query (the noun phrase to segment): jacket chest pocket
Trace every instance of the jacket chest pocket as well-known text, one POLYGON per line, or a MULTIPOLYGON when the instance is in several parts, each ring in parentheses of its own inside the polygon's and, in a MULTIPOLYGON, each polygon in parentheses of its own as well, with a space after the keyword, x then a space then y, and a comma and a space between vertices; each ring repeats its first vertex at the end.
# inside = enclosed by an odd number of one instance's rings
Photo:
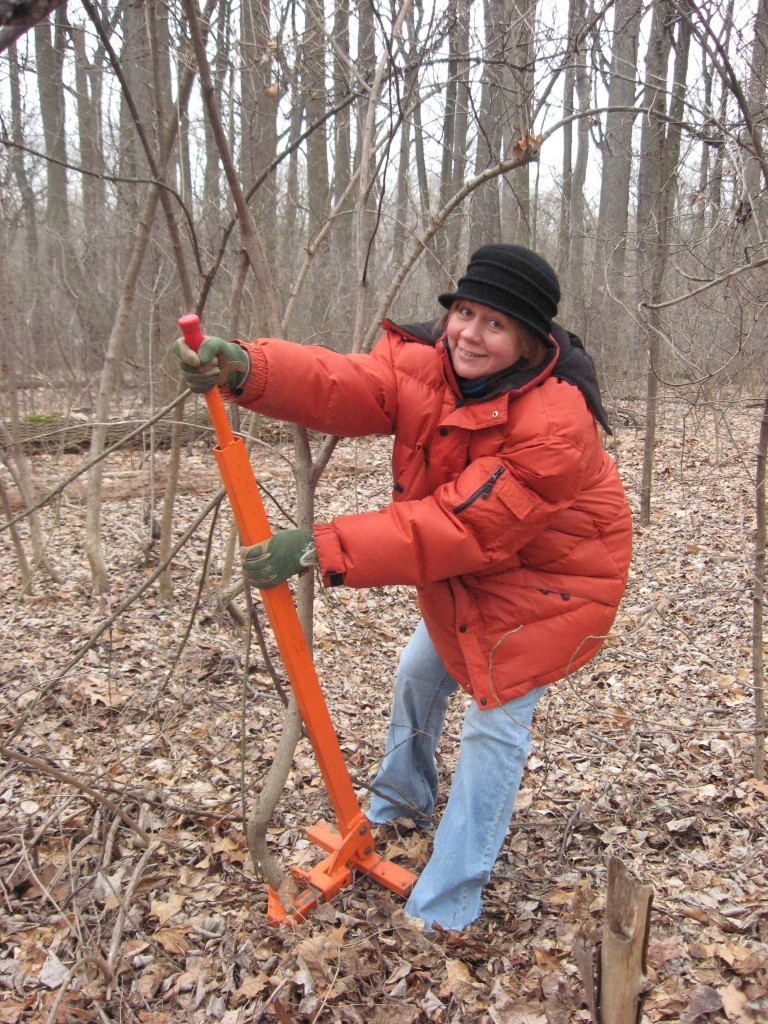
POLYGON ((499 466, 489 477, 486 481, 469 496, 452 510, 454 514, 458 515, 465 511, 478 501, 484 500, 488 500, 497 481, 505 471, 503 466, 499 466))
POLYGON ((474 461, 480 458, 497 456, 504 447, 505 440, 502 432, 497 428, 477 430, 455 427, 440 427, 432 437, 428 450, 428 480, 430 494, 439 486, 455 479, 474 461))

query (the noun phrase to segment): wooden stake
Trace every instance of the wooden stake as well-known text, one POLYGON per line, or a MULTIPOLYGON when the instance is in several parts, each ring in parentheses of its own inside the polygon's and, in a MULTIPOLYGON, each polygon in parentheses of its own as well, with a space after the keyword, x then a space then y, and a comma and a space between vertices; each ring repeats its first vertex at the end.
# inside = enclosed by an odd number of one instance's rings
POLYGON ((599 1003, 601 1024, 638 1024, 642 999, 646 989, 647 952, 653 891, 651 886, 640 884, 618 859, 612 857, 609 862, 606 913, 602 941, 599 1003))
POLYGON ((577 933, 574 942, 574 954, 585 989, 586 1001, 595 1024, 639 1024, 642 1001, 647 988, 646 959, 649 935, 652 887, 636 880, 618 859, 610 858, 608 868, 608 883, 602 943, 597 944, 584 932, 577 933))

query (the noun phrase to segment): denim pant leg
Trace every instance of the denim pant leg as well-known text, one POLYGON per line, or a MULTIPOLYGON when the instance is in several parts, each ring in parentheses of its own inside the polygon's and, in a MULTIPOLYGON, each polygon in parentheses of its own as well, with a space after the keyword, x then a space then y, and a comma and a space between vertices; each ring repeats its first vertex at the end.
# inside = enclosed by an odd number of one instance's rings
POLYGON ((530 729, 534 710, 544 688, 540 686, 500 707, 481 711, 474 702, 465 715, 458 761, 447 805, 436 834, 432 856, 418 880, 405 907, 406 913, 423 920, 428 931, 435 922, 445 928, 461 930, 480 914, 482 886, 486 884, 506 836, 530 746, 530 729))
POLYGON ((429 828, 438 790, 438 777, 435 756, 450 698, 459 685, 447 672, 433 646, 422 620, 401 654, 395 685, 385 756, 380 770, 374 782, 368 817, 372 823, 379 824, 400 817, 411 817, 421 828, 429 828))

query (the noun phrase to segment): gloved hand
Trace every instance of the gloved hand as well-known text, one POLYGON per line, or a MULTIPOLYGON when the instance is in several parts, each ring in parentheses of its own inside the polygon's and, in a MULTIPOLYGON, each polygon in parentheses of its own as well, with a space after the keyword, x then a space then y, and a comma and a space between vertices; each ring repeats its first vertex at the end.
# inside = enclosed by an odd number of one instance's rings
POLYGON ((317 554, 311 529, 288 529, 279 531, 267 540, 256 545, 241 547, 241 558, 244 572, 251 584, 260 589, 270 589, 284 582, 290 577, 305 571, 312 565, 317 564, 317 554))
POLYGON ((205 394, 216 386, 236 389, 242 386, 246 379, 250 370, 250 361, 248 355, 239 345, 214 337, 207 337, 197 352, 188 346, 183 338, 176 339, 172 346, 172 351, 179 361, 182 375, 187 386, 196 394, 205 394))

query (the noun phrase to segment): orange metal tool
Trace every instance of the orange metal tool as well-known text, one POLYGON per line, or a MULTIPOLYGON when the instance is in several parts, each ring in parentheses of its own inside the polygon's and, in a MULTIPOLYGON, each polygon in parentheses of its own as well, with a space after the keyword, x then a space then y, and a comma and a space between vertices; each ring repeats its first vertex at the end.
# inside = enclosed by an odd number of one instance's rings
MULTIPOLYGON (((359 871, 399 895, 406 896, 415 882, 415 875, 376 854, 368 822, 359 805, 325 701, 288 584, 283 584, 260 593, 337 820, 337 830, 322 821, 308 831, 308 838, 331 854, 309 871, 293 866, 291 871, 301 889, 290 907, 284 907, 276 890, 268 886, 268 921, 275 926, 285 920, 298 921, 308 916, 314 907, 333 898, 339 891, 353 883, 353 871, 359 871)), ((258 544, 273 535, 242 437, 234 437, 219 390, 214 387, 205 397, 218 442, 214 451, 243 545, 258 544)), ((180 318, 179 325, 188 346, 196 351, 204 340, 198 316, 191 314, 180 318)))

